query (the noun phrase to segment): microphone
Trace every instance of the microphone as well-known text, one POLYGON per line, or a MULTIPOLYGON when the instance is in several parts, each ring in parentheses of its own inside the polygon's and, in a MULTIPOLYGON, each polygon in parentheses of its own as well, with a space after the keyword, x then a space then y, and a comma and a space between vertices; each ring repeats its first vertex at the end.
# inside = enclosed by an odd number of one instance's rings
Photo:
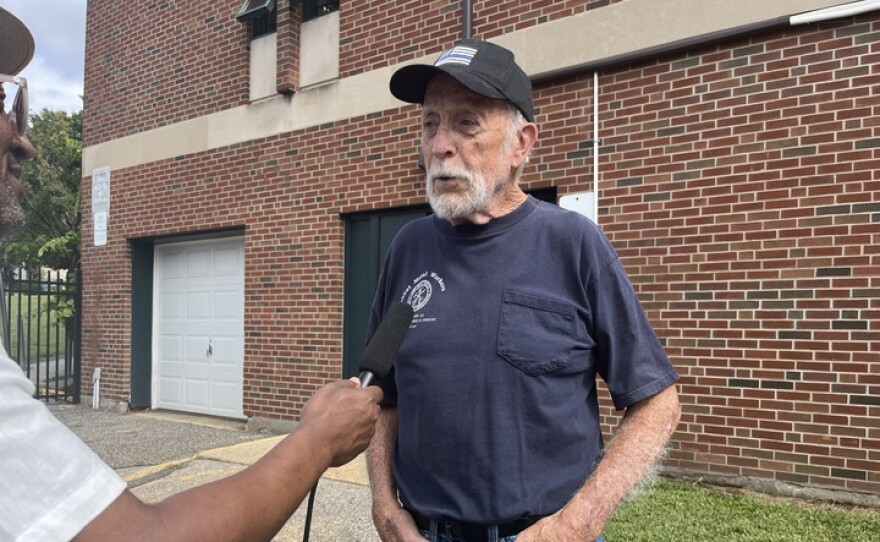
POLYGON ((410 305, 406 303, 399 302, 392 305, 365 348, 360 360, 359 369, 360 388, 364 388, 377 383, 390 371, 405 336, 412 321, 414 311, 410 305))

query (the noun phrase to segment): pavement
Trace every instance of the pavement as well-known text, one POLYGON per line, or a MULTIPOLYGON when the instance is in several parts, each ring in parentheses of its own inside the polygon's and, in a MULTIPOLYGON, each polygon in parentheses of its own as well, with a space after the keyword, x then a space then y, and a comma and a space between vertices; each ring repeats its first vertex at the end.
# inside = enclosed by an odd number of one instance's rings
MULTIPOLYGON (((54 415, 75 433, 126 480, 133 493, 146 502, 157 502, 182 491, 234 474, 256 461, 285 436, 264 432, 248 432, 244 422, 162 411, 120 412, 81 405, 48 405, 54 415)), ((364 460, 363 454, 345 466, 328 470, 319 481, 315 498, 309 541, 379 542, 370 515, 371 502, 364 460)), ((302 540, 307 499, 273 540, 283 542, 302 540)))

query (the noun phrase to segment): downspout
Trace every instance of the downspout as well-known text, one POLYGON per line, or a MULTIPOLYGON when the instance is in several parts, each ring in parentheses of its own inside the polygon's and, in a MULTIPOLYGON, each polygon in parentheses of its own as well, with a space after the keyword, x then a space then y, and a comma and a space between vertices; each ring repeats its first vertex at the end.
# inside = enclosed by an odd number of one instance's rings
POLYGON ((473 26, 473 0, 462 0, 461 4, 462 8, 462 39, 468 39, 472 38, 473 26))
POLYGON ((594 207, 593 212, 597 226, 599 223, 599 147, 600 143, 599 134, 599 100, 598 71, 594 71, 593 74, 593 191, 594 193, 593 202, 594 207))
POLYGON ((101 372, 101 368, 96 368, 93 373, 92 380, 93 385, 92 408, 94 409, 98 409, 100 405, 100 388, 101 372))

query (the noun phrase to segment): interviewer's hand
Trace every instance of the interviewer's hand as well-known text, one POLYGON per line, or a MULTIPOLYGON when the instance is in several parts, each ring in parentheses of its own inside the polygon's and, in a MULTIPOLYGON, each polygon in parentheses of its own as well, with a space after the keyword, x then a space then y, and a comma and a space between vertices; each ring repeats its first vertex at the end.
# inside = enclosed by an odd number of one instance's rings
POLYGON ((310 430, 321 434, 332 452, 331 466, 337 467, 351 461, 368 446, 374 433, 376 421, 380 412, 379 402, 384 395, 378 385, 361 389, 356 378, 345 381, 339 381, 328 384, 319 389, 305 405, 301 414, 300 425, 303 430, 310 430))

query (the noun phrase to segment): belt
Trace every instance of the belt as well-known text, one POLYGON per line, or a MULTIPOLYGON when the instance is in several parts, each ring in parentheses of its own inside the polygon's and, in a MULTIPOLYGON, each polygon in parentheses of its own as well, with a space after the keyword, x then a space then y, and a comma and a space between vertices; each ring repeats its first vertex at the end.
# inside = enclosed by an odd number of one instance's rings
MULTIPOLYGON (((438 533, 443 534, 450 538, 478 542, 488 541, 488 531, 492 524, 477 524, 446 520, 437 520, 438 533)), ((538 516, 527 516, 507 523, 497 524, 499 538, 514 536, 542 519, 538 516)), ((430 519, 410 511, 417 526, 423 530, 430 530, 430 519)))

